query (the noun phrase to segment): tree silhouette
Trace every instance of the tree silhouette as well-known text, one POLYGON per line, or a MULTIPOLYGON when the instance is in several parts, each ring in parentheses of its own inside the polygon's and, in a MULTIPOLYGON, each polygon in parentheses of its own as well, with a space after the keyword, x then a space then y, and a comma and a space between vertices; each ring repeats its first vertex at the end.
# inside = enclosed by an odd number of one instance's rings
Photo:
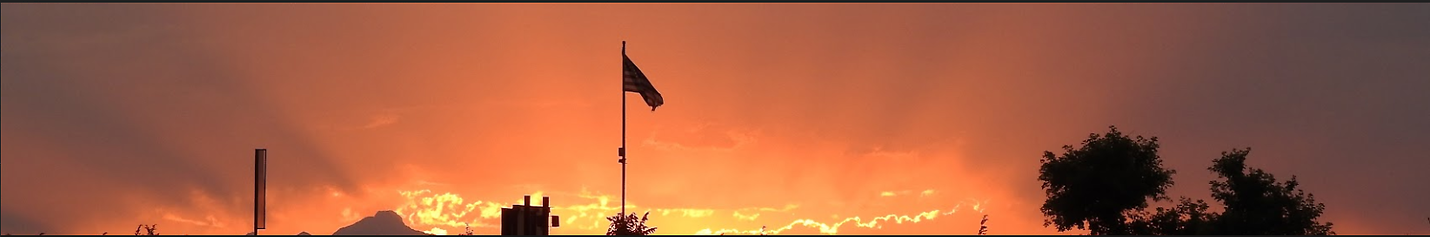
POLYGON ((651 227, 646 225, 646 221, 648 221, 649 211, 639 218, 633 213, 626 215, 619 214, 615 216, 607 217, 611 224, 606 235, 619 235, 623 236, 630 235, 648 235, 652 234, 656 231, 656 227, 651 227))
POLYGON ((1087 229, 1094 235, 1111 234, 1127 234, 1132 232, 1126 221, 1128 212, 1148 207, 1148 198, 1155 200, 1165 200, 1165 190, 1173 184, 1171 176, 1175 171, 1162 168, 1160 157, 1157 153, 1159 147, 1156 136, 1146 140, 1140 136, 1129 138, 1117 130, 1115 126, 1110 126, 1110 131, 1103 135, 1091 134, 1088 139, 1082 142, 1082 147, 1075 149, 1071 146, 1063 146, 1064 154, 1057 156, 1047 150, 1043 155, 1039 178, 1048 198, 1040 209, 1047 218, 1043 226, 1054 225, 1060 232, 1074 228, 1087 229))
POLYGON ((1335 234, 1331 230, 1332 222, 1320 223, 1315 220, 1321 216, 1325 208, 1324 204, 1315 202, 1313 195, 1298 189, 1299 183, 1295 176, 1284 182, 1278 182, 1272 175, 1261 170, 1247 167, 1245 162, 1251 148, 1242 150, 1234 149, 1230 152, 1223 152, 1221 158, 1215 160, 1209 170, 1221 177, 1224 181, 1211 181, 1213 198, 1222 202, 1225 206, 1225 210, 1220 217, 1218 228, 1221 234, 1275 235, 1320 235, 1335 234))
POLYGON ((1202 235, 1219 234, 1215 228, 1219 213, 1206 212, 1210 205, 1202 200, 1193 201, 1185 197, 1181 197, 1179 202, 1174 208, 1157 208, 1155 213, 1142 212, 1130 218, 1131 234, 1144 235, 1202 235))
POLYGON ((1196 234, 1201 235, 1225 235, 1229 234, 1244 235, 1321 235, 1334 234, 1329 222, 1323 224, 1316 221, 1325 208, 1324 204, 1316 203, 1310 194, 1298 189, 1299 184, 1293 175, 1291 180, 1281 183, 1276 182, 1273 176, 1259 169, 1248 168, 1245 163, 1250 148, 1243 150, 1234 149, 1230 152, 1225 152, 1207 169, 1219 176, 1222 180, 1211 181, 1212 196, 1226 207, 1224 213, 1209 213, 1207 203, 1201 200, 1192 201, 1184 196, 1176 207, 1171 209, 1158 208, 1155 214, 1143 213, 1131 219, 1134 234, 1156 235, 1196 234))

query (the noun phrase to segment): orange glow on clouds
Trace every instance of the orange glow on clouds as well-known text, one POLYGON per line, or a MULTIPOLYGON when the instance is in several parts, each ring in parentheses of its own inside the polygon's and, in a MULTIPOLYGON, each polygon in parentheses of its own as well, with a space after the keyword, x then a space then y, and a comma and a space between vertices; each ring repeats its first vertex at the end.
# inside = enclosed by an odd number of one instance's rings
POLYGON ((14 233, 85 234, 126 233, 138 224, 158 224, 162 234, 240 234, 252 231, 252 148, 269 148, 267 234, 327 234, 381 210, 394 210, 417 231, 456 234, 469 225, 479 234, 496 234, 500 207, 518 203, 523 194, 551 196, 563 224, 554 234, 599 234, 620 207, 622 170, 615 153, 621 143, 619 41, 629 41, 628 53, 668 101, 658 112, 644 111, 637 95, 629 94, 625 143, 630 153, 627 209, 650 214, 658 234, 778 233, 783 234, 975 234, 982 214, 989 214, 990 234, 1053 234, 1038 209, 1044 197, 1036 178, 1040 152, 1075 143, 1113 123, 1133 133, 1165 137, 1167 166, 1180 171, 1169 195, 1208 199, 1206 162, 1228 147, 1252 146, 1261 151, 1255 159, 1277 175, 1298 175, 1326 206, 1339 234, 1424 226, 1415 209, 1361 203, 1419 204, 1429 193, 1404 193, 1361 182, 1428 179, 1406 167, 1430 167, 1430 159, 1341 162, 1365 153, 1323 149, 1366 148, 1378 157, 1414 157, 1425 133, 1400 123, 1421 124, 1404 101, 1423 101, 1424 75, 1377 75, 1424 71, 1422 26, 1393 28, 1427 15, 1405 5, 1189 4, 145 4, 3 4, 3 143, 3 231, 14 233), (1361 19, 1341 11, 1376 13, 1361 19), (1398 212, 1398 218, 1372 219, 1398 212))
MULTIPOLYGON (((797 210, 800 205, 790 204, 780 208, 770 207, 755 207, 721 210, 701 208, 664 208, 642 207, 632 202, 627 204, 626 209, 638 214, 650 212, 653 220, 658 220, 662 223, 692 223, 709 227, 696 230, 663 228, 657 233, 706 235, 717 234, 776 234, 796 229, 815 231, 820 234, 838 234, 840 230, 854 228, 881 229, 888 225, 899 225, 920 223, 955 214, 964 209, 982 213, 982 202, 969 201, 956 203, 951 208, 930 210, 915 214, 891 214, 867 217, 856 216, 832 219, 808 217, 778 217, 763 222, 788 221, 787 225, 766 229, 741 229, 713 223, 729 223, 726 212, 738 222, 751 222, 759 218, 761 214, 786 213, 797 210)), ((467 200, 454 193, 438 193, 426 189, 413 191, 397 191, 409 201, 395 210, 414 228, 427 229, 426 233, 439 234, 462 232, 465 227, 470 227, 482 233, 499 227, 500 213, 501 208, 519 204, 521 200, 503 202, 499 201, 467 200)), ((570 234, 603 234, 608 225, 605 217, 614 215, 620 211, 619 203, 613 203, 614 196, 582 191, 573 195, 561 195, 576 198, 563 201, 579 203, 574 205, 557 205, 552 208, 552 214, 562 217, 562 226, 556 232, 570 234)), ((538 205, 545 192, 537 191, 532 193, 533 205, 538 205)), ((931 194, 934 190, 923 190, 923 194, 931 194)))

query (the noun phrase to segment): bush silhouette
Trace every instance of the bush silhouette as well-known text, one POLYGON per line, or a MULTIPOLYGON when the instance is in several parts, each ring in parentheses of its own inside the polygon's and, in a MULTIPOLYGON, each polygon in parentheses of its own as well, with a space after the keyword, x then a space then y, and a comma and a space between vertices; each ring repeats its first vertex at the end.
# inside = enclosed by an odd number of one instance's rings
POLYGON ((607 217, 611 224, 606 235, 648 235, 652 234, 656 231, 656 227, 651 227, 646 225, 646 221, 648 221, 649 212, 647 212, 639 218, 633 213, 626 215, 619 214, 615 216, 607 217))
POLYGON ((141 235, 141 230, 145 231, 146 235, 158 235, 157 228, 157 224, 148 225, 140 224, 138 226, 135 231, 135 235, 141 235))

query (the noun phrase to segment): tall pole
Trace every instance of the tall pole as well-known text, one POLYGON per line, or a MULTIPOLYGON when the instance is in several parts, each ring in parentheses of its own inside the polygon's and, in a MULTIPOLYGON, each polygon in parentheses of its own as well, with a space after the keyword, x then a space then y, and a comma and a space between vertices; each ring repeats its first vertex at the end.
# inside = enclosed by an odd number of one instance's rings
POLYGON ((625 67, 625 46, 626 42, 622 40, 622 52, 623 76, 622 101, 622 138, 620 152, 620 162, 622 166, 622 181, 621 217, 625 218, 626 200, 626 152, 625 148, 626 144, 626 106, 626 94, 624 90, 624 79, 626 71, 625 67))
POLYGON ((254 225, 254 235, 258 235, 258 230, 266 228, 266 159, 267 149, 260 149, 255 150, 256 165, 255 168, 255 196, 254 225))

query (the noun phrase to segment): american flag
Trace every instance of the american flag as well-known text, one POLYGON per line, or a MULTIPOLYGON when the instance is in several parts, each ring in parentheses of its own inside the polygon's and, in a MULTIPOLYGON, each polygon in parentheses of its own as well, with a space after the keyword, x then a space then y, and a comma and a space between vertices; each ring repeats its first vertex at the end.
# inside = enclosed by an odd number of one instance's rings
POLYGON ((623 90, 627 92, 635 92, 640 94, 648 106, 651 106, 653 112, 658 107, 664 104, 661 94, 656 90, 648 79, 623 51, 624 66, 623 84, 623 90))

